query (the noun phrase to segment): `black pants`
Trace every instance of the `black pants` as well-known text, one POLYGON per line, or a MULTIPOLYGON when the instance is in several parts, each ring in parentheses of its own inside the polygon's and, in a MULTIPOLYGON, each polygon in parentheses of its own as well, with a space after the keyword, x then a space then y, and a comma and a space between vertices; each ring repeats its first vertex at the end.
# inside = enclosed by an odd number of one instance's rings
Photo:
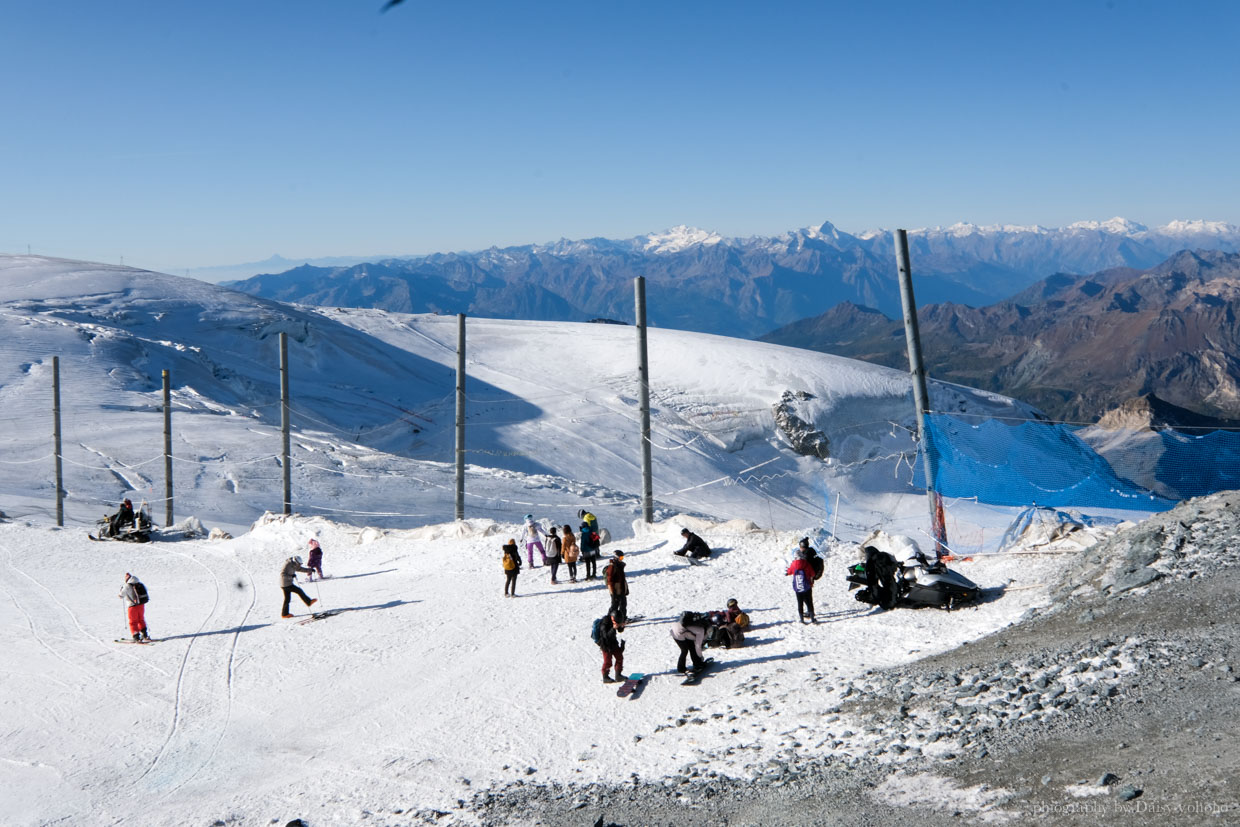
POLYGON ((597 556, 584 557, 585 569, 585 575, 587 579, 594 579, 596 576, 597 556))
POLYGON ((808 614, 809 619, 814 619, 814 610, 811 590, 801 593, 796 593, 798 614, 803 621, 808 614))
POLYGON ((551 580, 556 582, 559 567, 560 565, 560 557, 548 558, 548 562, 551 567, 551 580))
POLYGON ((519 573, 519 569, 514 569, 505 571, 506 576, 505 589, 505 595, 511 593, 514 597, 516 594, 517 577, 519 573))
POLYGON ((300 596, 305 605, 309 606, 311 602, 310 598, 296 585, 282 587, 283 595, 283 602, 281 614, 285 615, 289 614, 291 595, 295 593, 300 596))
POLYGON ((676 641, 680 649, 680 653, 677 665, 677 671, 683 673, 686 668, 686 658, 691 656, 694 670, 702 668, 704 664, 703 660, 696 650, 696 641, 692 639, 686 640, 681 640, 677 639, 676 641))
POLYGON ((567 567, 570 579, 575 580, 577 576, 577 564, 574 560, 574 562, 566 562, 567 567))
POLYGON ((627 595, 621 594, 612 594, 609 612, 622 622, 627 619, 627 595))

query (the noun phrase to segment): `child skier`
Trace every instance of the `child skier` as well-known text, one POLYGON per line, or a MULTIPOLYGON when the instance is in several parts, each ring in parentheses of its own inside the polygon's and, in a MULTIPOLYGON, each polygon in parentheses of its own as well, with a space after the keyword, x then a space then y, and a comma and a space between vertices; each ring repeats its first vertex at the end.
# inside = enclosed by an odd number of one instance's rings
POLYGON ((308 581, 314 582, 314 574, 316 571, 320 579, 325 579, 322 569, 322 559, 323 553, 320 545, 317 539, 309 539, 310 550, 307 565, 312 571, 309 576, 308 581))

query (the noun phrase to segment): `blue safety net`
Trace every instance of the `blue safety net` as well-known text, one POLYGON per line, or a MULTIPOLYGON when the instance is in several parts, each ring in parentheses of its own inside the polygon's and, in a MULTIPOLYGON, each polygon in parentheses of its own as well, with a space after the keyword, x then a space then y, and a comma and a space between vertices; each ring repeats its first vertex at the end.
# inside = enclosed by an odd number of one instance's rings
MULTIPOLYGON (((1041 506, 1159 511, 1172 507, 1176 501, 1117 474, 1111 463, 1078 437, 1073 426, 1029 421, 1013 423, 996 420, 965 421, 945 414, 931 414, 926 417, 927 445, 936 463, 936 489, 945 497, 974 498, 983 503, 1010 506, 1041 506)), ((919 460, 913 484, 924 486, 924 468, 919 460)))

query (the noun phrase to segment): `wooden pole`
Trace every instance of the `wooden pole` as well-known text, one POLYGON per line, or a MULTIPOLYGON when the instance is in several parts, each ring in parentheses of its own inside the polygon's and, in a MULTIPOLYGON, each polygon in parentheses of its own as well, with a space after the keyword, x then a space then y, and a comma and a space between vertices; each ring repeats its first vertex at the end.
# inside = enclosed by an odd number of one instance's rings
POLYGON ((281 424, 283 485, 283 514, 288 515, 292 514, 291 501, 291 464, 288 354, 287 333, 281 332, 279 336, 280 362, 281 424))
POLYGON ((931 521, 936 541, 936 555, 941 556, 946 539, 936 527, 940 524, 937 515, 936 477, 937 461, 925 425, 929 407, 926 375, 920 341, 916 304, 912 285, 907 236, 907 231, 898 228, 895 235, 895 249, 910 371, 912 379, 918 441, 923 460, 931 521))
POLYGON ((164 425, 164 460, 165 482, 165 526, 172 527, 174 518, 173 493, 172 444, 170 390, 170 371, 165 368, 162 372, 164 425))
POLYGON ((464 501, 465 487, 465 412, 466 398, 465 393, 466 371, 466 314, 458 314, 457 345, 455 442, 455 520, 465 519, 464 501))
POLYGON ((641 499, 643 520, 647 523, 653 522, 653 497, 650 428, 649 373, 648 362, 646 303, 644 277, 639 276, 634 279, 638 356, 639 368, 638 372, 639 386, 642 489, 641 499))
POLYGON ((56 523, 58 527, 63 527, 64 523, 63 497, 64 493, 62 471, 62 442, 60 408, 59 367, 59 357, 54 355, 52 364, 53 368, 53 421, 56 503, 56 523))

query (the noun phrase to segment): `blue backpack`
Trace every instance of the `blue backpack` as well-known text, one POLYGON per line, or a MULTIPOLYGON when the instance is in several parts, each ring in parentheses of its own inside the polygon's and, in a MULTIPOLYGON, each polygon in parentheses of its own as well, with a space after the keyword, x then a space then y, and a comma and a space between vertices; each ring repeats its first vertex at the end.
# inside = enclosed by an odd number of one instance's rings
POLYGON ((602 623, 607 617, 597 618, 593 623, 591 633, 591 640, 597 645, 601 645, 602 623))

